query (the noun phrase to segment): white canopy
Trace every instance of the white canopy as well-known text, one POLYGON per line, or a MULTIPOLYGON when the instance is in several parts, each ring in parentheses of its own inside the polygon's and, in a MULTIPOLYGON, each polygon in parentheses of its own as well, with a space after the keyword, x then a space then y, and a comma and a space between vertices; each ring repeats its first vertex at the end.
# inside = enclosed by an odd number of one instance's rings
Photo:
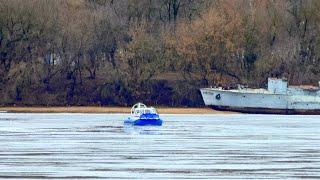
POLYGON ((157 110, 156 112, 155 108, 151 107, 147 107, 145 104, 141 103, 138 103, 134 105, 131 109, 131 114, 135 114, 139 115, 141 114, 150 113, 157 114, 157 110))

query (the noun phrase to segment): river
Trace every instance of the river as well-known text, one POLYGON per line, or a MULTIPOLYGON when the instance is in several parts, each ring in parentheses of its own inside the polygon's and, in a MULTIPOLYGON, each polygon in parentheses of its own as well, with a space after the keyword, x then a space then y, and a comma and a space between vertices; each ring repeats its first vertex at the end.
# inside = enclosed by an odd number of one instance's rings
POLYGON ((0 178, 61 179, 181 179, 281 179, 320 178, 320 116, 251 115, 240 114, 228 115, 162 115, 164 122, 163 127, 135 127, 123 125, 123 119, 128 115, 120 114, 26 114, 0 113, 0 178))

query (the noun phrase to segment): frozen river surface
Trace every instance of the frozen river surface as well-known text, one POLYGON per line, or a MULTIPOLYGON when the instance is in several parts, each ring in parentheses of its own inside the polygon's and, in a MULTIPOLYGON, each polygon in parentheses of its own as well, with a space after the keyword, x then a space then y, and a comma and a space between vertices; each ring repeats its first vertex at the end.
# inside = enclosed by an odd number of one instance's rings
POLYGON ((123 120, 127 115, 81 114, 14 114, 0 113, 0 178, 63 179, 91 179, 147 179, 151 178, 162 179, 279 179, 320 178, 320 116, 287 116, 265 115, 162 115, 165 122, 163 127, 133 127, 123 126, 123 120))

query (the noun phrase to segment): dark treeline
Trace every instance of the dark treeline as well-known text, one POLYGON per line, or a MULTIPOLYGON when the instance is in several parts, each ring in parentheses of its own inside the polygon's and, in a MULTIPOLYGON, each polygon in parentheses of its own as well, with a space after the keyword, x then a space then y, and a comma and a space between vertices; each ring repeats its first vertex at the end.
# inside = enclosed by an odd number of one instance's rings
POLYGON ((178 106, 198 106, 203 104, 198 88, 202 87, 217 86, 232 87, 239 83, 257 87, 264 87, 267 77, 287 77, 292 84, 306 83, 313 84, 318 83, 320 68, 320 0, 143 0, 0 0, 0 105, 130 105, 138 100, 155 105, 178 106))

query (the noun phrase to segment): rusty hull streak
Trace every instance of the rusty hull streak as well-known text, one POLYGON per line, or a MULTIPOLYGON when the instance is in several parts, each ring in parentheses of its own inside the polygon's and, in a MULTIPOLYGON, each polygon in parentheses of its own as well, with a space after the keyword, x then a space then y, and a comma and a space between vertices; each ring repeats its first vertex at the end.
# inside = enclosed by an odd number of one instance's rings
POLYGON ((259 108, 241 107, 223 106, 208 106, 211 107, 213 109, 221 111, 239 112, 241 113, 260 114, 274 114, 293 115, 300 115, 298 114, 305 115, 318 115, 320 114, 320 110, 309 110, 295 109, 279 109, 263 108, 259 108))

